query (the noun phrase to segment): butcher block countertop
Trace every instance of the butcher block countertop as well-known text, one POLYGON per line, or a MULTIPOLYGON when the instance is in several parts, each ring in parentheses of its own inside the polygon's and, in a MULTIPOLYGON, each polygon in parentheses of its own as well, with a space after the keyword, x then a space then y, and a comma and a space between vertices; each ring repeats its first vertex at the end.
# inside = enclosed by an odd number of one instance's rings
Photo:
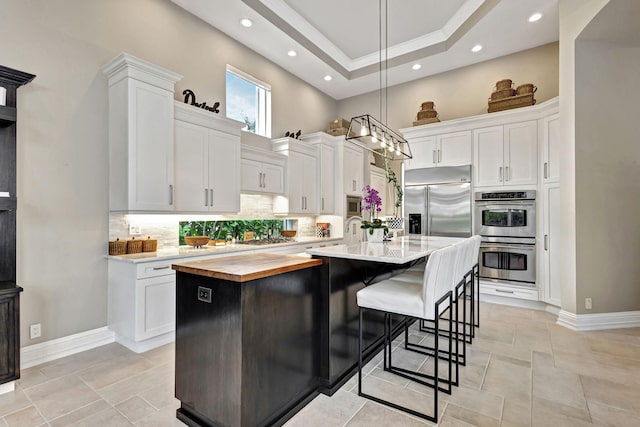
POLYGON ((321 265, 323 260, 290 255, 285 255, 270 253, 255 253, 251 254, 216 258, 206 260, 173 264, 172 268, 177 271, 201 276, 238 282, 245 282, 268 277, 292 271, 300 270, 321 265))

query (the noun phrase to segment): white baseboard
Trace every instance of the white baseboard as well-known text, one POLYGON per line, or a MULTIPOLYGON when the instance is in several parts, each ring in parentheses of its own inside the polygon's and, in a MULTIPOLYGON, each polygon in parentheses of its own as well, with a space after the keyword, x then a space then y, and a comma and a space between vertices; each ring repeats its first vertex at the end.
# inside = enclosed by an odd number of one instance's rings
POLYGON ((0 384, 0 395, 11 392, 15 390, 15 381, 11 381, 11 382, 0 384))
POLYGON ((546 311, 548 311, 548 304, 544 303, 545 302, 509 297, 505 297, 481 293, 480 296, 480 301, 522 308, 546 311))
POLYGON ((560 325, 576 331, 585 331, 598 330, 640 327, 640 311, 588 314, 575 314, 564 310, 560 310, 557 323, 560 325))
POLYGON ((129 339, 118 334, 115 334, 115 341, 131 350, 136 353, 143 353, 150 350, 175 341, 175 330, 152 338, 147 339, 143 341, 133 341, 129 339))
POLYGON ((111 343, 115 341, 115 333, 106 327, 102 327, 72 335, 21 348, 21 369, 25 369, 34 366, 63 357, 84 351, 107 344, 111 343))

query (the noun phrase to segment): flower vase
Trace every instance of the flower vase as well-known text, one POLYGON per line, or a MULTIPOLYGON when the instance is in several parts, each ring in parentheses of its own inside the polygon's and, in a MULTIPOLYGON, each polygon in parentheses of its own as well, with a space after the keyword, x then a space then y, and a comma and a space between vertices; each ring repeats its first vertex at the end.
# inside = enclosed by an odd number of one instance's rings
POLYGON ((382 243, 384 238, 384 229, 382 228, 375 228, 371 229, 367 229, 366 232, 367 237, 367 241, 373 243, 382 243))

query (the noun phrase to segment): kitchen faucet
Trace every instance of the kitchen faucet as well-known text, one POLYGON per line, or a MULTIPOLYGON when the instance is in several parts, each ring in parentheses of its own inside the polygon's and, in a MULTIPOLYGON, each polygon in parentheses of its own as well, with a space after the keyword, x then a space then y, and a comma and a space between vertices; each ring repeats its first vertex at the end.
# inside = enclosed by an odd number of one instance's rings
POLYGON ((345 222, 344 229, 344 233, 346 233, 349 231, 349 227, 352 221, 354 220, 358 220, 363 221, 363 218, 359 216, 352 216, 348 218, 347 219, 345 222))

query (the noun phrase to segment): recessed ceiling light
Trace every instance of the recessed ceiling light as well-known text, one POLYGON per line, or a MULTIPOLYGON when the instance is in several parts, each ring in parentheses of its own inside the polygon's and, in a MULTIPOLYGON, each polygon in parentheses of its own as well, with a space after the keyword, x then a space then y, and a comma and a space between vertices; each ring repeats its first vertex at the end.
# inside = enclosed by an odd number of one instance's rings
POLYGON ((475 53, 478 52, 483 49, 483 46, 478 44, 479 45, 475 45, 471 50, 475 53))
POLYGON ((529 17, 529 22, 535 22, 541 19, 542 15, 541 13, 535 13, 529 17))
POLYGON ((328 75, 327 74, 324 78, 325 81, 330 81, 332 80, 332 76, 328 75))
POLYGON ((414 64, 412 67, 413 70, 419 70, 421 68, 421 64, 414 64))
POLYGON ((288 56, 293 57, 294 57, 298 54, 297 53, 295 50, 292 50, 288 51, 288 56))
POLYGON ((247 28, 252 26, 253 24, 253 23, 250 19, 244 18, 240 21, 240 22, 242 26, 247 27, 247 28))

